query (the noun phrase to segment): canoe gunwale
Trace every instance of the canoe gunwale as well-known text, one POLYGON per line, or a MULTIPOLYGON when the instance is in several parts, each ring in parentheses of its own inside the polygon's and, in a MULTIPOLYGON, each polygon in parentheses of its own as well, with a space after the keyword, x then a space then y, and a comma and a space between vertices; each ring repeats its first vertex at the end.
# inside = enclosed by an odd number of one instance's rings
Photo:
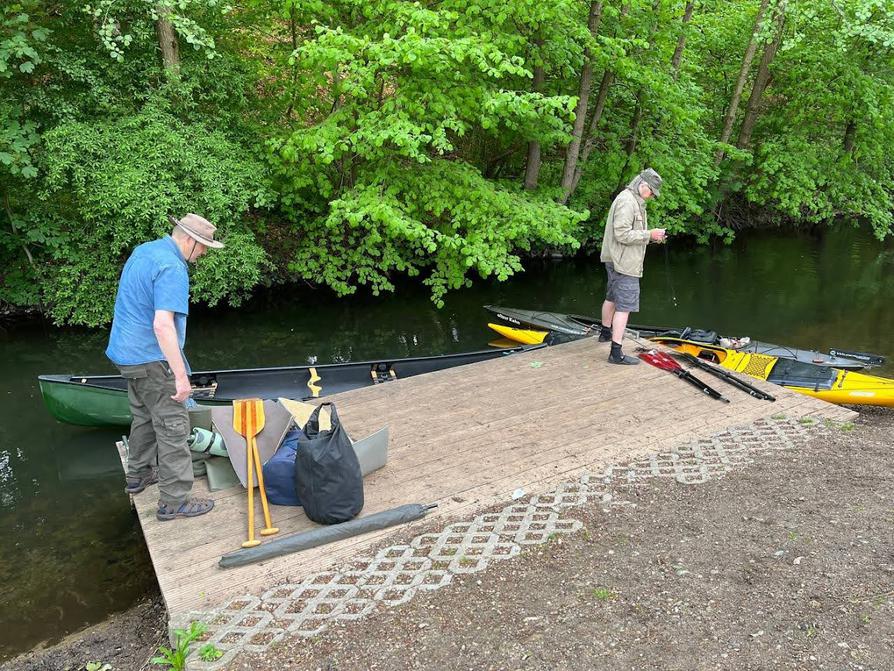
MULTIPOLYGON (((297 366, 285 366, 197 371, 191 373, 190 378, 223 374, 258 373, 284 373, 302 371, 307 371, 311 368, 321 371, 336 369, 361 368, 376 366, 433 361, 444 361, 453 358, 476 357, 481 356, 483 360, 504 356, 514 353, 542 347, 543 345, 520 346, 496 350, 491 349, 431 356, 386 358, 354 362, 336 362, 324 364, 309 364, 297 366)), ((86 380, 114 380, 121 379, 121 375, 113 374, 100 375, 60 374, 44 374, 38 376, 38 380, 71 384, 81 386, 92 386, 108 389, 104 386, 95 384, 86 380), (77 383, 78 378, 86 381, 77 383)))
MULTIPOLYGON (((492 349, 417 357, 399 357, 365 361, 246 369, 233 369, 195 372, 190 375, 195 400, 200 403, 214 405, 227 404, 238 398, 261 396, 268 398, 286 396, 308 400, 320 397, 313 389, 296 393, 296 379, 301 380, 300 388, 311 375, 311 368, 316 374, 315 380, 330 378, 333 386, 323 396, 394 380, 461 366, 541 348, 547 345, 539 344, 500 349, 492 349)), ((120 375, 80 375, 47 374, 38 376, 41 395, 50 413, 61 422, 88 426, 123 425, 124 406, 116 407, 127 402, 127 387, 120 375)))

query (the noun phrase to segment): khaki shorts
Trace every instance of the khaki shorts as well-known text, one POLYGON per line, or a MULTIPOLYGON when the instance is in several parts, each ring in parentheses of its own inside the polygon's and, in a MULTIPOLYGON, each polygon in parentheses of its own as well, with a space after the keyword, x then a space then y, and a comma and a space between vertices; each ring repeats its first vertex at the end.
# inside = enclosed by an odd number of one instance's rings
POLYGON ((639 312, 640 287, 640 278, 615 272, 612 262, 605 263, 607 275, 606 300, 615 304, 615 310, 622 312, 639 312))

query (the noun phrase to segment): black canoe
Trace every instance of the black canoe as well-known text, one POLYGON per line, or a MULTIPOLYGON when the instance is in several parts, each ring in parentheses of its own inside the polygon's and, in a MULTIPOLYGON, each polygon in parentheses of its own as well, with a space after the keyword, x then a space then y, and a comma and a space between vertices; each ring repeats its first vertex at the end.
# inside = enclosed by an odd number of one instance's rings
MULTIPOLYGON (((301 400, 334 394, 345 391, 495 358, 534 348, 520 346, 508 349, 479 351, 435 356, 304 366, 196 372, 192 374, 193 399, 202 404, 230 404, 234 399, 250 398, 275 399, 280 397, 301 400)), ((128 401, 126 380, 118 375, 43 375, 38 378, 42 396, 51 414, 60 421, 83 426, 128 426, 131 420, 128 401)))

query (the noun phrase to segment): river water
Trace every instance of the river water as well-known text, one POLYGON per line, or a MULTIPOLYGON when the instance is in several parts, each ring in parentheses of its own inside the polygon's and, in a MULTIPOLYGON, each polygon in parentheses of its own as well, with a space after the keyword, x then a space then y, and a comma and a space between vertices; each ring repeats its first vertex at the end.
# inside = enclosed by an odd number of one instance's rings
MULTIPOLYGON (((44 373, 114 373, 103 354, 107 333, 31 324, 0 330, 4 355, 0 361, 0 605, 0 660, 105 619, 112 613, 127 609, 153 588, 155 578, 137 520, 122 489, 123 477, 114 444, 121 432, 74 427, 56 422, 43 407, 35 376, 44 373)), ((727 335, 741 335, 801 347, 865 350, 894 356, 894 244, 875 241, 866 231, 846 227, 822 231, 818 236, 768 231, 743 233, 732 246, 711 250, 671 242, 667 249, 650 247, 638 323, 713 328, 727 335)), ((604 271, 596 259, 529 263, 526 272, 505 283, 483 282, 448 297, 444 309, 436 310, 421 287, 403 287, 396 296, 335 298, 327 291, 301 287, 258 296, 245 308, 197 311, 190 317, 187 352, 195 370, 353 361, 383 357, 422 356, 481 349, 495 336, 487 328, 483 303, 598 315, 604 291, 604 271)), ((889 364, 875 372, 894 377, 894 366, 889 364)))

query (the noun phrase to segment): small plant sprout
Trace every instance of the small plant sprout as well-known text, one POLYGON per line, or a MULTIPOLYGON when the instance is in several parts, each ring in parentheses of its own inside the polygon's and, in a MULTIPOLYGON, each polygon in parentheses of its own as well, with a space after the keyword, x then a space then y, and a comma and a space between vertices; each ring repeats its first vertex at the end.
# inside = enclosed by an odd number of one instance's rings
POLYGON ((603 602, 611 600, 615 597, 614 593, 606 587, 598 587, 592 589, 591 592, 592 596, 598 600, 603 602))
POLYGON ((214 645, 209 643, 204 645, 199 649, 198 654, 200 659, 205 662, 213 662, 223 656, 223 652, 214 645))
MULTIPOLYGON (((191 652, 191 644, 202 636, 206 630, 206 624, 198 622, 191 622, 188 630, 182 629, 174 629, 175 645, 172 649, 164 646, 159 647, 159 654, 150 661, 154 664, 162 665, 173 671, 184 671, 186 667, 186 661, 191 652)), ((209 647, 214 648, 214 646, 204 646, 209 647)))

